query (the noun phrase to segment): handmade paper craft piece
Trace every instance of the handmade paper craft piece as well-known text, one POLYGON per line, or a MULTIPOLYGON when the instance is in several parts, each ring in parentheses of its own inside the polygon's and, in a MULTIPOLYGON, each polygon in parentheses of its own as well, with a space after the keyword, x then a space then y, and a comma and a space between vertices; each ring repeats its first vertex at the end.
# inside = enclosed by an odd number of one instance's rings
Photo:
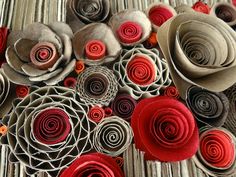
POLYGON ((17 85, 16 88, 16 96, 19 98, 23 98, 29 94, 29 87, 27 86, 21 85, 17 85))
POLYGON ((70 28, 67 24, 60 22, 56 22, 49 25, 48 26, 40 23, 35 23, 28 26, 22 31, 20 31, 16 37, 14 32, 9 34, 8 47, 6 53, 6 57, 7 63, 2 66, 4 72, 7 76, 13 83, 25 85, 31 85, 36 83, 43 82, 48 85, 52 85, 56 84, 62 80, 74 69, 75 61, 74 59, 71 59, 72 49, 71 38, 73 34, 70 28))
POLYGON ((232 133, 231 133, 227 130, 223 128, 218 128, 204 127, 200 129, 200 142, 198 151, 195 157, 194 158, 196 165, 209 175, 215 177, 221 176, 225 176, 225 177, 234 175, 236 172, 236 165, 235 161, 236 157, 235 148, 236 139, 232 133))
POLYGON ((81 0, 68 0, 66 9, 67 10, 66 21, 72 28, 75 33, 81 26, 82 26, 89 23, 96 22, 103 22, 107 20, 110 15, 110 4, 109 0, 85 0, 87 1, 81 0))
POLYGON ((169 67, 174 83, 178 89, 182 98, 185 98, 186 90, 192 85, 196 85, 211 91, 219 92, 224 90, 233 85, 236 79, 236 33, 225 23, 221 20, 215 17, 201 13, 184 13, 176 16, 165 23, 159 28, 158 33, 159 38, 158 41, 169 67))
POLYGON ((76 86, 77 81, 76 78, 72 77, 66 77, 63 82, 64 86, 70 88, 75 88, 76 86))
POLYGON ((0 105, 1 109, 0 114, 0 119, 11 110, 12 106, 12 101, 16 98, 15 85, 12 84, 3 72, 1 68, 0 70, 0 101, 0 105))
POLYGON ((133 137, 133 133, 132 129, 129 124, 129 123, 122 119, 116 116, 111 116, 113 117, 108 117, 104 119, 98 124, 94 130, 94 148, 95 148, 97 152, 99 152, 112 156, 117 156, 124 152, 129 146, 131 144, 133 137))
POLYGON ((179 97, 179 93, 176 87, 174 86, 169 86, 165 88, 164 95, 167 96, 178 99, 179 97))
POLYGON ((177 14, 173 7, 170 6, 164 3, 158 2, 159 3, 154 3, 149 6, 146 12, 148 17, 150 20, 152 24, 153 29, 157 31, 159 27, 169 19, 177 14))
POLYGON ((93 153, 89 154, 83 155, 75 160, 68 168, 64 170, 60 177, 69 177, 67 176, 76 177, 94 176, 109 177, 124 177, 124 175, 121 169, 117 164, 114 159, 106 155, 98 153, 93 153))
POLYGON ((160 94, 160 89, 164 88, 169 85, 170 85, 171 81, 169 77, 169 71, 166 63, 164 59, 159 58, 159 51, 153 48, 149 50, 144 48, 142 45, 137 45, 132 49, 128 50, 124 49, 120 57, 120 60, 114 64, 113 69, 118 80, 120 89, 126 91, 136 100, 142 97, 148 97, 155 96, 160 94))
POLYGON ((221 19, 229 25, 232 26, 236 25, 236 7, 233 6, 228 3, 224 3, 222 2, 220 3, 216 3, 211 9, 210 14, 217 17, 221 19))
POLYGON ((45 87, 39 88, 32 92, 22 100, 16 100, 13 105, 14 106, 12 112, 8 115, 4 117, 3 122, 9 129, 6 135, 1 137, 1 142, 8 145, 11 149, 11 153, 8 159, 12 162, 20 162, 24 165, 26 173, 30 175, 35 173, 38 171, 43 171, 53 176, 57 176, 61 169, 69 165, 72 161, 83 153, 88 152, 92 147, 92 143, 90 138, 90 134, 93 130, 95 124, 88 119, 87 116, 88 107, 81 101, 77 97, 75 91, 64 87, 55 86, 53 87, 45 87))
POLYGON ((77 86, 76 90, 78 93, 81 99, 90 105, 95 105, 99 104, 101 105, 108 106, 110 102, 114 99, 118 91, 118 84, 114 74, 113 73, 111 69, 110 71, 107 67, 101 66, 91 66, 93 67, 89 67, 81 73, 78 77, 77 82, 77 86))
POLYGON ((98 106, 94 106, 90 108, 88 114, 88 118, 97 123, 98 123, 106 116, 105 111, 102 107, 98 106))
POLYGON ((210 8, 208 5, 201 1, 197 1, 192 7, 195 11, 200 12, 207 14, 209 14, 211 9, 210 8))
POLYGON ((75 55, 77 59, 81 59, 88 65, 96 65, 105 63, 113 61, 117 58, 120 53, 121 49, 121 47, 119 43, 116 39, 111 29, 106 24, 100 23, 94 23, 87 25, 75 33, 75 34, 73 38, 73 48, 75 55))
POLYGON ((111 28, 116 37, 123 46, 133 46, 141 43, 145 41, 149 36, 151 32, 151 23, 147 17, 142 11, 134 10, 126 10, 118 13, 112 16, 108 24, 111 28))
POLYGON ((1 56, 0 61, 1 63, 2 61, 5 57, 5 52, 6 48, 7 38, 9 30, 7 28, 1 27, 0 30, 0 58, 1 56))
POLYGON ((223 125, 228 115, 229 109, 229 101, 227 97, 222 93, 218 93, 209 91, 198 87, 190 87, 188 91, 186 101, 188 106, 191 110, 198 121, 205 124, 218 127, 223 125))
POLYGON ((124 94, 126 93, 120 94, 118 93, 116 97, 113 101, 111 105, 112 110, 114 115, 115 115, 124 119, 125 120, 129 121, 135 108, 137 103, 129 94, 124 94))
POLYGON ((137 105, 132 116, 131 121, 131 125, 133 129, 134 133, 134 139, 136 147, 141 150, 145 152, 145 159, 150 160, 168 161, 170 162, 183 160, 192 157, 196 153, 198 146, 199 141, 198 134, 198 129, 195 122, 194 118, 192 114, 184 104, 172 98, 164 96, 158 96, 158 97, 142 99, 137 105))

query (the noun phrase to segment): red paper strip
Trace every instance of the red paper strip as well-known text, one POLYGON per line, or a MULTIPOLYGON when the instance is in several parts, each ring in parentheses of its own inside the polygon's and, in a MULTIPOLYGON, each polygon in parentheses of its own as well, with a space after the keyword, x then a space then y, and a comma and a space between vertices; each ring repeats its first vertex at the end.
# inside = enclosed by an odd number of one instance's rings
POLYGON ((29 87, 22 85, 17 85, 16 88, 16 94, 18 98, 23 98, 29 94, 29 87))
POLYGON ((150 21, 155 25, 159 27, 165 22, 173 16, 173 13, 168 9, 162 6, 154 6, 154 7, 150 9, 149 14, 148 13, 150 21))
POLYGON ((8 33, 9 30, 7 28, 3 27, 1 27, 0 30, 0 55, 1 59, 0 62, 4 56, 6 48, 7 39, 8 33))
POLYGON ((195 3, 192 7, 195 11, 200 12, 207 14, 208 14, 210 13, 210 9, 208 5, 201 1, 199 1, 195 3))
POLYGON ((134 43, 140 40, 142 36, 142 29, 141 25, 140 25, 137 23, 130 21, 128 21, 124 23, 120 25, 120 26, 117 31, 118 36, 121 41, 121 42, 126 43, 134 43))
POLYGON ((70 133, 71 127, 69 119, 69 117, 66 112, 65 112, 61 109, 55 108, 51 108, 42 111, 36 116, 34 121, 33 124, 33 132, 36 139, 42 143, 50 145, 59 143, 65 140, 69 133, 70 133))
POLYGON ((147 58, 146 57, 137 55, 138 56, 133 57, 129 62, 126 69, 127 70, 127 74, 129 79, 136 84, 141 85, 143 86, 148 85, 155 81, 156 75, 154 64, 147 58))
POLYGON ((198 133, 198 129, 195 122, 194 118, 192 114, 185 105, 175 99, 169 97, 163 96, 157 97, 144 99, 139 102, 136 107, 132 116, 131 121, 131 125, 133 129, 134 133, 134 137, 135 143, 137 148, 145 152, 145 158, 148 160, 173 161, 178 161, 183 160, 189 158, 195 154, 197 150, 199 141, 198 133))
POLYGON ((97 123, 101 121, 105 116, 105 112, 104 109, 98 106, 95 106, 91 108, 90 109, 88 113, 88 117, 92 120, 97 123))
POLYGON ((65 78, 63 83, 65 87, 71 88, 75 88, 76 86, 77 80, 73 77, 68 77, 66 78, 65 78))
POLYGON ((124 175, 120 168, 116 163, 115 160, 110 157, 109 156, 98 153, 90 153, 92 154, 83 155, 75 160, 66 170, 64 170, 60 177, 108 177, 124 177, 124 175))
POLYGON ((170 86, 166 88, 164 92, 164 95, 167 96, 172 97, 178 99, 180 96, 178 91, 176 87, 174 86, 170 86))
POLYGON ((48 42, 40 42, 34 46, 31 50, 30 55, 31 62, 33 63, 35 67, 39 69, 43 69, 44 70, 49 68, 52 67, 57 60, 59 56, 58 55, 56 47, 52 43, 48 42))
POLYGON ((106 47, 104 43, 102 41, 98 40, 92 40, 88 42, 87 43, 85 47, 85 54, 87 58, 93 60, 97 60, 101 59, 105 56, 106 52, 106 47))

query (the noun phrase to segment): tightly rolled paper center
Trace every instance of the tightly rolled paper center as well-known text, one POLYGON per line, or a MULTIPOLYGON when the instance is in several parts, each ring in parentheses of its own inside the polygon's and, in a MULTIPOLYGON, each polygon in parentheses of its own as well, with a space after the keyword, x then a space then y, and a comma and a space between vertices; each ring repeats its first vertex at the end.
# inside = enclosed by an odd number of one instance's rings
POLYGON ((105 116, 105 112, 104 109, 98 106, 95 106, 91 108, 88 113, 88 117, 92 120, 97 123, 101 121, 105 116))
POLYGON ((216 16, 221 19, 227 23, 234 21, 236 18, 236 14, 235 14, 236 12, 232 7, 224 5, 218 5, 220 6, 216 7, 215 12, 216 16))
MULTIPOLYGON (((29 88, 27 86, 19 85, 16 87, 16 93, 17 97, 22 98, 23 98, 28 95, 29 91, 29 88)), ((1 87, 0 89, 1 91, 1 87)))
POLYGON ((59 143, 65 140, 69 133, 70 133, 71 127, 69 119, 70 119, 67 113, 61 109, 57 108, 51 108, 43 110, 41 112, 37 114, 34 120, 33 125, 33 133, 36 139, 41 143, 51 145, 59 143))
POLYGON ((211 130, 204 132, 200 137, 200 143, 199 150, 204 160, 214 167, 221 168, 227 168, 231 166, 235 159, 235 149, 232 138, 227 134, 223 131, 219 130, 211 130))
POLYGON ((149 58, 139 55, 135 55, 128 63, 126 69, 127 75, 130 80, 136 84, 143 86, 146 86, 150 84, 156 80, 156 71, 153 63, 149 58))
POLYGON ((130 21, 128 21, 123 23, 119 26, 119 27, 117 31, 117 34, 119 38, 122 41, 120 42, 127 43, 132 43, 136 42, 140 40, 142 36, 142 32, 143 33, 141 25, 138 24, 138 23, 130 21))
POLYGON ((173 16, 173 13, 168 9, 163 6, 154 6, 154 7, 150 9, 149 14, 148 13, 150 21, 155 25, 159 27, 165 22, 173 16))
POLYGON ((34 66, 39 69, 45 70, 53 66, 59 57, 57 51, 56 47, 52 43, 48 42, 39 42, 31 49, 30 56, 31 61, 34 66))
POLYGON ((210 13, 210 9, 208 5, 203 2, 199 1, 195 3, 192 8, 196 11, 199 12, 206 13, 204 14, 209 14, 210 13))
POLYGON ((179 96, 180 96, 178 91, 176 87, 172 86, 170 86, 166 88, 164 92, 164 95, 167 96, 175 98, 179 98, 179 96))
POLYGON ((92 40, 88 42, 87 41, 85 48, 85 54, 88 59, 94 60, 98 60, 104 58, 104 57, 106 53, 106 47, 104 43, 102 41, 98 40, 92 40))

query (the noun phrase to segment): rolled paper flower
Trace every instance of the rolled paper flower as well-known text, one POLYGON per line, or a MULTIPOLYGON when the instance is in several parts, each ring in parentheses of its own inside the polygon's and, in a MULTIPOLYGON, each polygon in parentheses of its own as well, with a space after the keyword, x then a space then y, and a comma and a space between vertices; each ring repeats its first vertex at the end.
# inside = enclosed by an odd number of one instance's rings
POLYGON ((139 44, 140 44, 146 40, 149 36, 151 32, 151 24, 149 20, 146 15, 142 11, 136 10, 124 10, 112 16, 108 24, 111 28, 116 37, 123 46, 133 46, 139 44))
POLYGON ((40 142, 49 145, 51 145, 59 143, 65 140, 69 134, 71 130, 70 119, 68 115, 64 110, 56 108, 51 108, 43 110, 36 115, 34 120, 33 123, 33 133, 36 139, 40 142))
POLYGON ((51 176, 58 176, 61 170, 68 166, 69 164, 83 153, 90 151, 92 147, 92 143, 90 139, 90 134, 95 126, 95 124, 87 118, 88 106, 83 102, 79 98, 75 91, 65 87, 54 86, 52 87, 47 86, 39 88, 32 88, 31 93, 21 100, 16 100, 13 104, 13 108, 11 113, 3 118, 2 123, 9 128, 6 135, 1 137, 1 143, 8 145, 11 150, 9 157, 10 162, 20 162, 25 170, 26 174, 31 175, 36 173, 39 171, 45 172, 51 176))
POLYGON ((145 152, 145 160, 157 160, 165 162, 167 161, 171 162, 174 161, 178 161, 190 158, 196 153, 198 146, 199 140, 198 133, 198 129, 195 122, 194 118, 192 114, 184 104, 172 98, 164 96, 158 96, 158 97, 142 99, 137 105, 132 116, 131 121, 131 125, 133 129, 134 133, 134 140, 137 148, 145 152))
POLYGON ((202 123, 207 124, 211 126, 215 126, 218 127, 223 125, 228 115, 229 109, 229 101, 227 97, 222 93, 218 93, 209 91, 198 87, 192 86, 194 87, 189 88, 187 95, 186 101, 189 108, 190 108, 194 115, 197 119, 199 121, 202 123))
POLYGON ((136 100, 142 97, 148 97, 155 96, 160 94, 160 89, 170 85, 171 81, 169 77, 169 71, 165 60, 159 58, 159 54, 158 50, 154 48, 150 50, 146 49, 141 45, 139 45, 130 50, 125 50, 124 49, 119 61, 114 64, 113 69, 118 80, 120 89, 126 91, 136 100))
POLYGON ((80 75, 81 71, 82 73, 85 68, 85 65, 83 61, 82 60, 78 60, 77 62, 76 60, 75 71, 78 75, 79 73, 80 75))
POLYGON ((176 15, 176 11, 170 6, 166 4, 158 2, 159 3, 154 3, 149 6, 146 13, 151 22, 154 29, 155 30, 157 30, 163 24, 172 17, 176 15))
POLYGON ((3 72, 3 71, 4 70, 0 69, 0 101, 0 109, 1 107, 0 115, 0 119, 11 110, 12 106, 12 102, 17 96, 16 97, 16 92, 14 84, 12 84, 3 72))
POLYGON ((109 107, 105 107, 104 109, 105 113, 105 117, 109 117, 113 115, 113 110, 109 107))
POLYGON ((39 23, 34 23, 29 25, 23 30, 18 32, 14 32, 10 33, 9 37, 9 46, 6 51, 6 61, 8 62, 2 65, 3 70, 7 77, 14 83, 21 85, 31 85, 39 83, 44 83, 48 85, 54 85, 63 80, 68 74, 74 70, 75 59, 71 59, 72 49, 71 39, 73 35, 72 31, 68 25, 62 22, 55 22, 51 24, 46 25, 39 23))
POLYGON ((215 17, 201 13, 183 13, 171 19, 158 30, 158 34, 159 38, 158 41, 169 67, 171 75, 175 85, 180 93, 180 95, 184 100, 186 97, 186 92, 190 86, 195 85, 214 92, 220 92, 228 88, 233 85, 236 78, 236 64, 235 60, 236 50, 236 32, 221 20, 215 17))
POLYGON ((106 106, 113 100, 116 95, 118 91, 118 86, 115 75, 113 73, 111 69, 110 71, 107 67, 101 66, 92 66, 94 67, 89 67, 83 72, 78 76, 77 83, 77 89, 76 89, 81 99, 85 101, 87 104, 94 105, 100 104, 101 105, 106 106))
POLYGON ((8 32, 9 31, 8 28, 2 27, 0 29, 0 53, 1 61, 3 57, 4 59, 4 55, 5 53, 7 40, 8 32))
POLYGON ((89 119, 97 123, 98 123, 105 117, 105 113, 104 109, 98 106, 93 106, 95 107, 92 107, 89 109, 88 116, 89 119))
POLYGON ((122 43, 134 43, 140 40, 142 36, 142 27, 137 23, 131 21, 127 21, 120 25, 120 26, 117 31, 118 36, 122 43))
POLYGON ((236 157, 235 148, 236 139, 232 133, 231 133, 227 130, 223 128, 218 128, 204 127, 200 129, 200 142, 198 151, 195 156, 194 159, 195 162, 198 167, 211 176, 217 177, 218 176, 232 176, 236 173, 235 168, 236 170, 236 165, 235 161, 236 157))
POLYGON ((120 118, 116 116, 111 116, 113 117, 108 117, 104 119, 98 124, 94 130, 94 138, 93 136, 94 142, 94 147, 96 151, 105 154, 112 156, 117 156, 121 154, 128 148, 132 141, 133 137, 133 132, 131 127, 130 127, 129 123, 120 118))
POLYGON ((118 94, 114 100, 113 101, 111 105, 112 111, 113 109, 113 114, 126 120, 128 120, 130 119, 135 108, 137 103, 136 102, 129 94, 118 94))
POLYGON ((87 177, 93 176, 106 177, 124 177, 124 175, 121 169, 111 157, 98 153, 92 153, 84 155, 83 155, 75 160, 68 168, 64 170, 60 177, 82 177, 89 176, 87 177))
POLYGON ((23 98, 29 94, 29 87, 27 86, 22 85, 18 85, 17 87, 16 85, 16 94, 18 98, 23 98))
POLYGON ((8 129, 7 126, 3 125, 4 126, 0 126, 0 135, 2 136, 6 135, 8 129))
POLYGON ((234 134, 235 137, 236 135, 236 121, 235 123, 236 117, 236 85, 234 84, 233 86, 228 89, 224 92, 227 97, 229 101, 229 106, 228 117, 227 117, 225 122, 223 126, 228 130, 234 134))
POLYGON ((208 14, 210 13, 210 9, 208 5, 201 1, 199 1, 195 3, 192 7, 195 11, 200 12, 207 14, 208 14))
POLYGON ((77 81, 76 78, 72 77, 68 77, 64 79, 64 83, 63 81, 65 87, 71 88, 75 88, 76 86, 77 81))
POLYGON ((119 167, 123 167, 124 161, 124 159, 123 158, 118 156, 119 157, 116 157, 114 158, 119 167))
POLYGON ((73 41, 72 40, 73 46, 73 48, 76 58, 80 58, 88 65, 97 65, 109 62, 114 61, 120 53, 121 49, 121 47, 119 43, 116 39, 112 31, 106 24, 100 23, 94 23, 87 25, 82 28, 74 34, 73 41))
POLYGON ((87 58, 93 60, 97 60, 101 59, 105 56, 106 52, 106 48, 105 44, 101 41, 97 40, 92 40, 88 42, 87 43, 85 47, 85 54, 87 58))
POLYGON ((235 7, 228 3, 224 3, 222 2, 220 3, 216 3, 211 9, 210 14, 219 18, 225 22, 229 25, 232 26, 236 25, 236 7, 235 7))
POLYGON ((158 43, 157 34, 156 32, 152 32, 149 37, 144 43, 145 48, 151 49, 152 48, 156 47, 158 43))
POLYGON ((164 93, 165 97, 166 96, 172 97, 178 99, 179 97, 179 93, 176 87, 174 86, 168 86, 170 87, 166 87, 164 93))
POLYGON ((175 10, 177 14, 184 13, 191 13, 195 11, 188 5, 186 4, 182 4, 180 5, 175 7, 175 10))

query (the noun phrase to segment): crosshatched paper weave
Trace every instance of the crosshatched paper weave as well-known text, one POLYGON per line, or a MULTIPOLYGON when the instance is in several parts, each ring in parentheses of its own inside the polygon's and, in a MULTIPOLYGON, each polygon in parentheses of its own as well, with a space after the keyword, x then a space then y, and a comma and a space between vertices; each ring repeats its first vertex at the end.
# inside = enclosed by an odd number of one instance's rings
MULTIPOLYGON (((93 127, 87 127, 87 124, 83 122, 70 122, 71 128, 81 126, 84 134, 77 133, 85 138, 89 143, 86 147, 76 147, 79 152, 75 152, 67 153, 74 159, 78 154, 91 148, 89 144, 94 141, 99 152, 104 152, 112 156, 123 154, 124 161, 122 166, 126 177, 209 177, 208 173, 200 168, 201 166, 202 154, 199 152, 197 157, 176 162, 164 162, 144 160, 145 156, 143 152, 137 149, 134 144, 130 144, 134 133, 129 131, 129 124, 123 124, 121 119, 109 121, 109 111, 112 111, 106 108, 104 112, 98 113, 99 107, 95 109, 95 120, 99 116, 108 117, 107 122, 99 123, 97 129, 102 132, 93 133, 93 127), (105 147, 98 143, 105 136, 108 131, 109 139, 105 147), (118 133, 123 134, 122 141, 117 145, 116 143, 121 140, 114 139, 118 133), (109 130, 108 126, 114 122, 121 125, 109 130), (117 146, 123 146, 122 152, 115 152, 117 146), (88 132, 92 134, 93 139, 89 140, 86 139, 88 132), (124 131, 128 136, 124 136, 124 131), (104 127, 104 123, 108 124, 104 127)), ((0 26, 5 26, 12 30, 23 30, 26 26, 35 22, 41 22, 45 24, 50 24, 56 21, 66 22, 66 0, 0 0, 0 26)), ((154 49, 154 54, 149 54, 152 56, 150 60, 156 64, 159 71, 167 78, 150 87, 134 86, 130 84, 130 80, 124 79, 126 72, 123 68, 127 63, 126 58, 134 55, 134 53, 125 51, 120 61, 125 61, 116 63, 114 67, 102 68, 108 72, 101 77, 101 84, 106 84, 107 78, 113 80, 115 75, 122 79, 117 82, 112 83, 110 87, 114 89, 110 93, 109 98, 100 98, 99 104, 104 102, 104 99, 108 99, 111 105, 122 104, 122 98, 126 104, 130 104, 130 110, 133 110, 132 106, 137 105, 136 101, 141 98, 145 98, 145 95, 160 95, 159 87, 164 85, 166 87, 170 85, 171 81, 169 78, 169 70, 166 70, 166 62, 155 59, 160 57, 158 51, 154 49), (118 85, 133 96, 131 97, 124 96, 114 101, 111 99, 118 91, 117 89, 118 85), (107 74, 110 70, 115 70, 114 76, 107 74)), ((46 165, 53 164, 53 166, 49 168, 52 173, 40 172, 36 174, 29 175, 25 173, 24 165, 17 163, 10 163, 9 159, 14 157, 10 155, 10 149, 6 146, 0 144, 0 177, 45 177, 57 175, 60 170, 56 160, 44 158, 46 165)), ((226 109, 229 113, 229 117, 224 126, 236 136, 236 123, 234 119, 235 108, 234 91, 235 85, 224 93, 226 94, 215 95, 208 92, 207 93, 202 90, 202 95, 210 98, 214 102, 216 107, 222 104, 227 104, 221 110, 214 115, 212 119, 217 119, 216 126, 224 124, 221 122, 226 119, 225 115, 219 119, 219 114, 221 117, 226 109), (228 104, 225 95, 230 99, 228 104)), ((174 8, 182 4, 186 4, 191 6, 199 0, 109 0, 112 14, 122 11, 126 9, 146 10, 150 4, 157 2, 162 2, 168 4, 174 8)), ((27 139, 28 134, 22 131, 10 140, 19 149, 26 149, 30 151, 30 146, 34 147, 34 142, 27 139), (30 142, 28 146, 22 146, 14 142, 16 138, 25 139, 30 142)), ((196 100, 187 103, 194 113, 194 117, 198 120, 198 124, 204 122, 206 118, 213 113, 203 109, 199 110, 203 112, 194 112, 196 108, 202 105, 198 105, 196 100)), ((10 99, 16 95, 9 95, 9 91, 17 89, 12 86, 2 73, 2 69, 0 72, 0 80, 3 84, 2 93, 0 99, 10 99)), ((83 96, 81 103, 74 103, 83 111, 84 102, 97 100, 91 97, 91 94, 96 98, 96 93, 86 93, 83 92, 84 87, 88 85, 84 84, 78 86, 80 90, 77 96, 83 96)), ((45 95, 45 101, 40 102, 40 109, 47 109, 41 104, 46 103, 50 106, 50 102, 54 99, 61 103, 55 105, 61 110, 67 107, 60 104, 64 102, 67 105, 67 98, 50 97, 49 90, 45 95)), ((44 169, 43 165, 38 167, 37 153, 32 155, 28 159, 37 157, 35 161, 29 160, 26 166, 33 166, 37 169, 44 169)), ((129 110, 123 110, 121 106, 117 111, 116 114, 128 120, 131 118, 129 110)), ((67 90, 69 97, 75 97, 69 93, 74 93, 74 88, 79 81, 73 80, 74 84, 70 82, 66 84, 71 85, 71 90, 67 90)), ((53 153, 52 157, 60 158, 67 149, 63 149, 63 143, 57 150, 61 154, 57 156, 53 153)), ((212 6, 215 2, 232 2, 229 0, 203 0, 212 6)), ((186 99, 198 99, 195 92, 185 94, 186 99)), ((179 97, 179 93, 175 90, 170 89, 168 94, 174 97, 179 97)), ((14 134, 15 124, 21 126, 22 122, 17 122, 16 118, 11 118, 15 121, 11 130, 14 134)), ((89 73, 84 77, 78 79, 84 82, 93 73, 89 73)), ((46 156, 51 153, 49 149, 45 152, 43 148, 40 152, 46 156)), ((71 108, 76 105, 69 99, 71 108)), ((70 140, 67 139, 64 141, 72 146, 70 140)), ((117 46, 117 54, 121 48, 116 42, 117 46)), ((69 132, 68 134, 75 139, 78 138, 69 132)), ((21 120, 26 120, 23 115, 19 115, 21 120)), ((21 152, 17 152, 13 155, 21 156, 21 152)), ((22 107, 18 108, 20 110, 26 106, 22 102, 22 107)), ((80 110, 73 111, 76 115, 80 110)), ((29 96, 30 101, 34 96, 34 95, 29 96)), ((35 93, 37 97, 42 93, 35 93)), ((31 173, 35 169, 28 169, 31 173)), ((1 110, 0 116, 5 112, 1 110)), ((147 54, 145 50, 141 49, 144 53, 147 54)), ((67 161, 61 163, 66 165, 67 161)), ((26 125, 30 124, 29 119, 26 125)), ((49 85, 48 90, 52 89, 49 85)), ((78 66, 78 70, 82 65, 78 66)), ((210 120, 207 124, 211 124, 210 120)), ((236 175, 231 176, 236 177, 236 175)))

